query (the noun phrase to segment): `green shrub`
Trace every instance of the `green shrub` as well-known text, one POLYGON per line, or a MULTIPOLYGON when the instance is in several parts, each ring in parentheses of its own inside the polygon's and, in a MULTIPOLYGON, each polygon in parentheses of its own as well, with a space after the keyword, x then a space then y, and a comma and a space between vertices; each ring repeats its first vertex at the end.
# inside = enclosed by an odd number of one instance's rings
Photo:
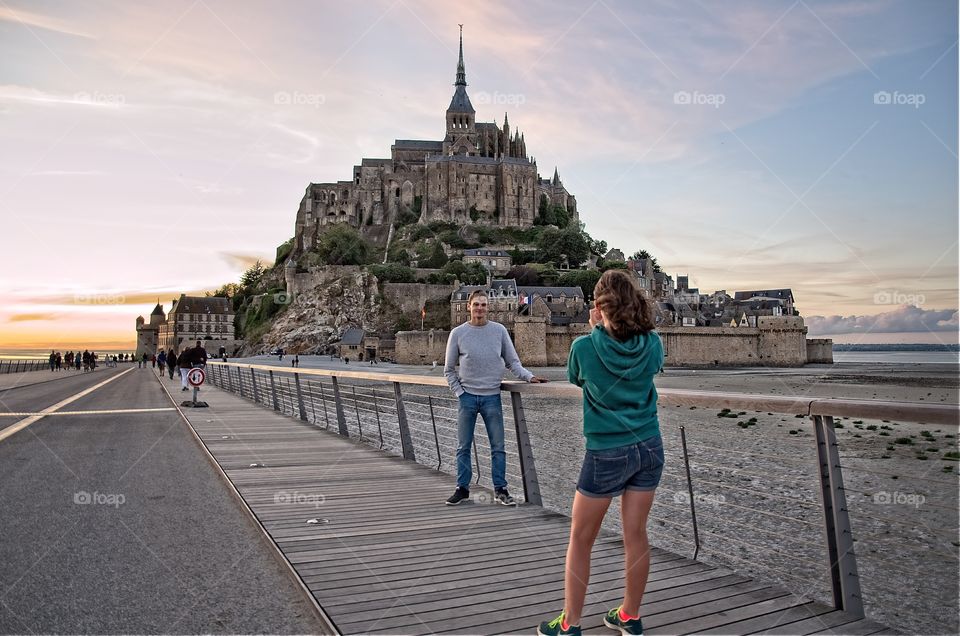
POLYGON ((389 263, 381 265, 369 265, 368 270, 381 282, 406 283, 411 283, 416 282, 416 278, 415 271, 409 267, 395 263, 389 263))

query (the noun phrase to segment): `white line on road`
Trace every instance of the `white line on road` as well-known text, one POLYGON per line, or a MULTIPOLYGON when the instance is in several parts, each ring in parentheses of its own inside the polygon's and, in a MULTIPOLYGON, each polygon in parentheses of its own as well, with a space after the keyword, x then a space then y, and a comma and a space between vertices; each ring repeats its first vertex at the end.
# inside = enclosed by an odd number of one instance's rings
POLYGON ((123 409, 107 410, 64 411, 48 413, 40 412, 0 412, 0 417, 13 416, 23 417, 30 416, 53 416, 76 415, 90 415, 119 414, 142 413, 147 413, 167 411, 175 411, 176 409, 172 407, 163 407, 161 408, 123 409))
POLYGON ((0 431, 0 442, 1 442, 46 416, 52 414, 61 408, 75 401, 132 371, 132 367, 98 384, 88 388, 49 407, 45 409, 37 415, 30 416, 0 431))

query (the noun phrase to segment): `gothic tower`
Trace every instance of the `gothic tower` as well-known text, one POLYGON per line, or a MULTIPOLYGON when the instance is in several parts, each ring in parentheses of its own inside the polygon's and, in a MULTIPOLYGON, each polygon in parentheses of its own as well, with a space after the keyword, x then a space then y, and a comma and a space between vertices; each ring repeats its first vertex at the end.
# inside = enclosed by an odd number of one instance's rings
POLYGON ((460 27, 460 44, 454 95, 446 112, 446 134, 443 145, 443 153, 449 155, 477 155, 477 132, 475 122, 475 111, 466 92, 465 70, 463 56, 462 24, 460 27))

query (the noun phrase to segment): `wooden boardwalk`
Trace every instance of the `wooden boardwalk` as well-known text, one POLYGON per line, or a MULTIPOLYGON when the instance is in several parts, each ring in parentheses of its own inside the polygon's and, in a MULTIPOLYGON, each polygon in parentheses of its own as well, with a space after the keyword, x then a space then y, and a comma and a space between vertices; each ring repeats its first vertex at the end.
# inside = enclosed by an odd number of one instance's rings
MULTIPOLYGON (((442 504, 455 487, 455 478, 258 406, 208 385, 202 396, 212 408, 184 411, 195 431, 324 610, 343 634, 454 634, 535 633, 538 621, 556 617, 563 605, 563 567, 570 519, 534 506, 511 508, 479 502, 450 507, 442 504)), ((647 634, 705 633, 728 634, 895 633, 887 627, 796 596, 772 584, 752 580, 727 570, 654 548, 650 577, 642 611, 647 634)), ((594 549, 590 589, 582 623, 585 632, 611 634, 602 624, 602 615, 622 599, 623 542, 611 534, 601 534, 594 549)))

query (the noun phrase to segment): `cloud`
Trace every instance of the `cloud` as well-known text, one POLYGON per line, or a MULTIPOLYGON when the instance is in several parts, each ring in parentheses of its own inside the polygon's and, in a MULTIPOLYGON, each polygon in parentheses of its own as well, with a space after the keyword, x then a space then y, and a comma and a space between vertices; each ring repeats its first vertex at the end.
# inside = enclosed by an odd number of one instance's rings
POLYGON ((268 266, 269 264, 263 255, 246 253, 230 252, 220 252, 219 256, 233 267, 245 271, 260 261, 264 266, 268 266))
POLYGON ((30 173, 30 176, 106 176, 107 173, 99 170, 44 170, 30 173))
POLYGON ((19 322, 42 321, 58 320, 58 314, 50 313, 25 313, 23 314, 16 314, 11 316, 8 320, 8 322, 19 322))
POLYGON ((912 332, 955 331, 960 327, 957 309, 937 310, 926 310, 913 305, 903 305, 894 310, 874 315, 856 316, 811 316, 804 319, 811 335, 862 333, 889 333, 912 332))
POLYGON ((61 20, 52 17, 26 11, 22 10, 14 10, 8 6, 2 6, 0 9, 0 21, 7 21, 16 23, 28 27, 37 27, 49 31, 91 39, 96 39, 95 36, 80 30, 61 20))

